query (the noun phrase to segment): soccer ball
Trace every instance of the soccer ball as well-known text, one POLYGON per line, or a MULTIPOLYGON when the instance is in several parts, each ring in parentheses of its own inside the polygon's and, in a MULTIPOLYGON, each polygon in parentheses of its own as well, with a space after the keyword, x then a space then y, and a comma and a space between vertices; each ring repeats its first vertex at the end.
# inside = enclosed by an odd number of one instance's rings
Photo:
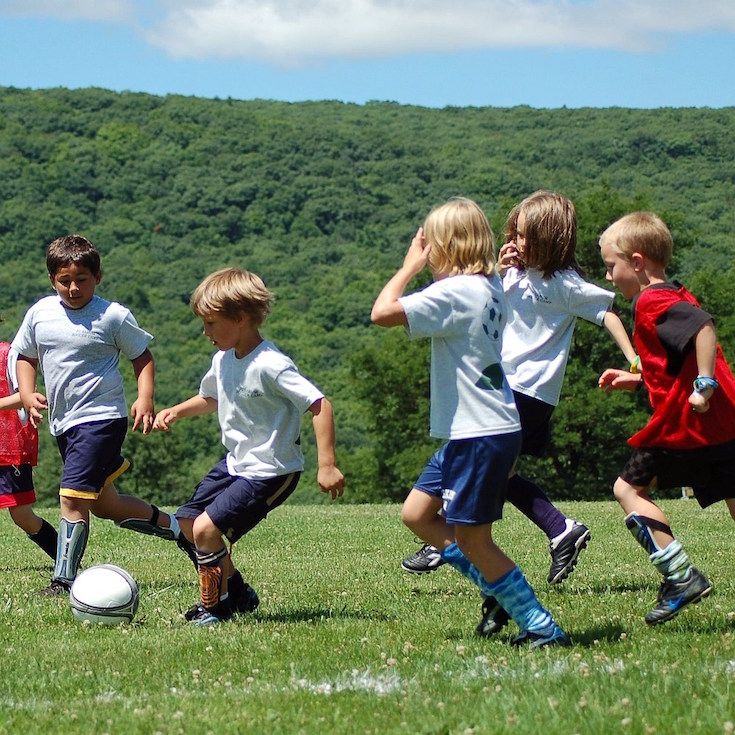
POLYGON ((69 600, 74 618, 80 622, 87 622, 111 626, 132 621, 138 607, 139 599, 139 592, 137 584, 133 577, 120 567, 110 564, 103 564, 88 568, 79 574, 72 585, 69 600))

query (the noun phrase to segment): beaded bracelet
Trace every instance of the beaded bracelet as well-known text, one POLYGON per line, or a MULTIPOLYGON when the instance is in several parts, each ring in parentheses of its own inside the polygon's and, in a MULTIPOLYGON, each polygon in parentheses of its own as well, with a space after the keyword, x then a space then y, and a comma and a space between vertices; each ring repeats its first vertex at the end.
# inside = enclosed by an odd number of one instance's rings
POLYGON ((715 390, 720 386, 717 380, 708 376, 698 376, 693 382, 693 388, 698 393, 702 393, 709 389, 715 390))
POLYGON ((641 372, 641 363, 640 358, 637 354, 635 358, 629 367, 629 372, 632 374, 637 374, 641 372))

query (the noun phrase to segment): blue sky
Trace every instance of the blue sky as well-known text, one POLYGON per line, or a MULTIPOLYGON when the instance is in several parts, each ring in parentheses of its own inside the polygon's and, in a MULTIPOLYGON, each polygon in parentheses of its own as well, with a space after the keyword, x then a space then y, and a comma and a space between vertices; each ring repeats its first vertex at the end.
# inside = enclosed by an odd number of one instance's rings
POLYGON ((244 99, 260 98, 293 101, 333 99, 361 103, 378 99, 432 107, 457 106, 609 107, 735 106, 735 0, 650 0, 452 0, 184 0, 0 0, 0 85, 25 88, 84 87, 244 99))

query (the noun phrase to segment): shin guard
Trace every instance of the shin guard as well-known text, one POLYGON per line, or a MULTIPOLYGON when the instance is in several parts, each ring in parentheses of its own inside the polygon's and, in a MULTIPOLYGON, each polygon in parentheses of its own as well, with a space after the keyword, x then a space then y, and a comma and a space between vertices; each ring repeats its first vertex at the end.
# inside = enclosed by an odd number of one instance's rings
POLYGON ((201 599, 201 605, 210 610, 214 609, 220 601, 220 595, 222 587, 223 573, 221 561, 227 556, 226 548, 224 547, 215 552, 196 550, 201 599))
POLYGON ((70 587, 76 577, 80 563, 86 547, 89 533, 88 524, 82 520, 74 522, 62 517, 60 524, 55 564, 53 575, 53 581, 59 581, 70 587))
POLYGON ((138 519, 126 519, 117 523, 119 527, 131 530, 147 535, 151 535, 171 541, 175 541, 179 538, 180 532, 178 522, 173 514, 169 514, 170 524, 170 528, 162 528, 158 526, 158 520, 160 515, 160 511, 155 505, 151 505, 152 509, 152 514, 150 520, 138 519))
POLYGON ((649 556, 661 550, 661 547, 657 543, 650 529, 658 530, 674 537, 670 527, 663 523, 654 519, 634 513, 630 513, 625 519, 626 526, 631 532, 638 543, 645 549, 649 556))

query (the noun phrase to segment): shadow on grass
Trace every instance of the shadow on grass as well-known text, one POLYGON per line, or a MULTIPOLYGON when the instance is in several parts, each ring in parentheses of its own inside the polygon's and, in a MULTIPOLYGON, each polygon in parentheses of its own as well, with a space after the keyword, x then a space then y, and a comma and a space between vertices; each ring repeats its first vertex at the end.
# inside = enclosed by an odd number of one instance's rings
POLYGON ((570 633, 573 645, 589 647, 596 646, 601 642, 622 642, 620 636, 627 631, 622 625, 616 624, 611 624, 596 627, 592 627, 582 631, 574 630, 570 633))
POLYGON ((301 622, 312 623, 318 623, 327 620, 365 620, 385 622, 394 621, 396 617, 377 610, 354 610, 326 608, 306 608, 299 610, 276 612, 257 612, 250 616, 239 615, 236 619, 243 620, 251 619, 265 623, 297 623, 301 622))
POLYGON ((658 586, 653 583, 645 581, 637 582, 624 582, 611 584, 607 583, 593 583, 582 588, 576 588, 573 590, 566 590, 562 587, 550 586, 549 591, 558 594, 585 595, 591 593, 600 595, 633 592, 652 591, 655 596, 658 586))

